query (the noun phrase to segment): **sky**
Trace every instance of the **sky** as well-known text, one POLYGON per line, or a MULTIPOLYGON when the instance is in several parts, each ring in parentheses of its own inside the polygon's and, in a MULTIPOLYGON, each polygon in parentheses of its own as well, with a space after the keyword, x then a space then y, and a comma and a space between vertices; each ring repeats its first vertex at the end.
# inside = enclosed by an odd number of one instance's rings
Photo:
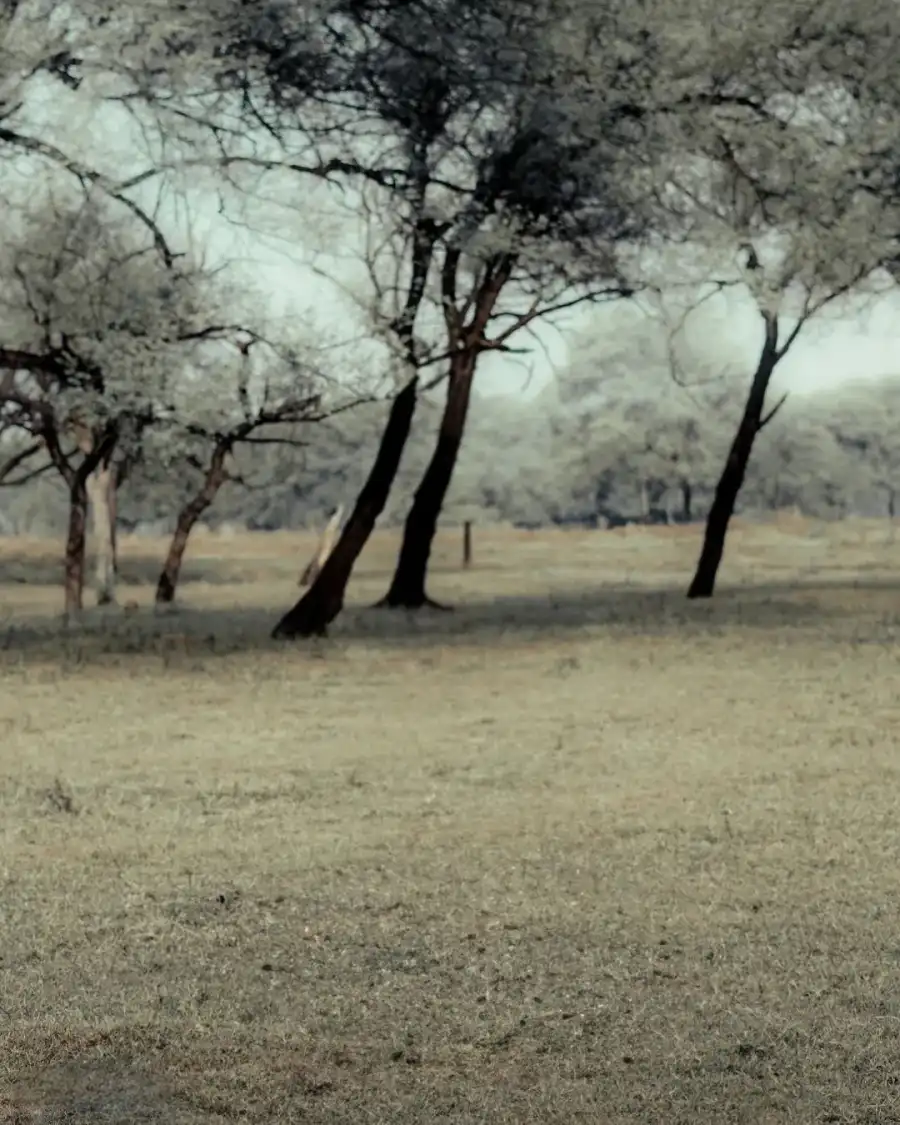
MULTIPOLYGON (((805 393, 851 381, 900 375, 900 290, 862 297, 853 307, 823 313, 807 324, 780 366, 773 389, 805 393)), ((336 285, 329 297, 321 276, 305 266, 296 251, 278 248, 272 240, 254 238, 221 222, 213 223, 208 244, 212 253, 223 259, 247 259, 246 269, 270 299, 272 313, 289 319, 294 310, 326 305, 322 319, 335 325, 354 313, 353 306, 336 285)), ((486 356, 479 373, 479 386, 483 394, 536 394, 558 375, 563 374, 570 354, 569 344, 582 336, 596 338, 598 355, 602 354, 604 341, 615 342, 620 324, 631 319, 617 307, 567 314, 537 328, 538 343, 529 357, 486 356)), ((762 332, 759 316, 749 296, 735 295, 709 302, 694 315, 689 328, 707 348, 720 341, 724 352, 751 373, 758 355, 762 332)), ((318 267, 340 274, 342 262, 321 260, 318 267)))
MULTIPOLYGON (((352 324, 354 334, 372 332, 348 288, 366 303, 368 296, 354 241, 353 218, 330 188, 303 181, 291 173, 265 204, 253 205, 253 230, 235 225, 219 214, 218 195, 194 176, 188 192, 168 198, 160 215, 194 237, 212 266, 228 263, 231 276, 253 286, 262 299, 267 316, 288 326, 313 316, 329 335, 345 333, 352 324)), ((848 381, 900 374, 900 290, 856 301, 856 306, 824 314, 806 326, 779 369, 772 389, 806 392, 848 381)), ((56 83, 30 92, 29 132, 51 140, 119 179, 148 164, 132 121, 119 109, 104 110, 100 118, 88 91, 61 93, 56 83)), ((535 395, 565 371, 571 345, 596 340, 596 354, 602 358, 607 341, 612 346, 629 314, 619 302, 600 310, 583 309, 537 326, 527 356, 486 355, 479 369, 478 387, 481 394, 535 395)), ((702 351, 721 348, 733 366, 752 372, 761 339, 761 323, 751 300, 734 293, 708 302, 691 318, 690 328, 702 351)))

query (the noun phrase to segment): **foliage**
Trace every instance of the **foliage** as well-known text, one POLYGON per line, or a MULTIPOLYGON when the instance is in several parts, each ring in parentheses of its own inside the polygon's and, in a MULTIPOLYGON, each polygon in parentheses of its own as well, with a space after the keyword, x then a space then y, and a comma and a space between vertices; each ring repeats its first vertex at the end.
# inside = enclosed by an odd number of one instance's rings
MULTIPOLYGON (((303 420, 265 423, 282 444, 239 449, 234 470, 252 489, 231 491, 225 510, 267 526, 312 519, 356 489, 385 412, 378 403, 310 429, 304 421, 382 394, 392 369, 375 349, 361 365, 325 346, 301 314, 288 342, 259 319, 257 303, 169 245, 181 241, 146 201, 152 185, 204 176, 233 211, 236 194, 251 203, 271 186, 305 200, 308 185, 326 183, 333 214, 347 218, 340 242, 359 267, 352 288, 370 334, 402 359, 441 373, 451 340, 493 283, 500 287, 475 346, 503 351, 525 341, 534 319, 572 301, 651 287, 668 307, 690 308, 727 289, 779 321, 783 344, 826 299, 883 285, 896 269, 898 221, 892 148, 899 107, 892 8, 885 3, 824 4, 812 14, 796 0, 699 5, 657 0, 642 6, 549 0, 525 8, 508 0, 306 0, 292 5, 224 0, 190 6, 159 0, 131 9, 102 0, 77 0, 65 20, 41 0, 23 0, 0 11, 0 145, 5 155, 26 154, 36 175, 23 222, 17 210, 0 254, 1 345, 42 357, 43 368, 16 374, 16 390, 41 400, 60 428, 73 418, 154 418, 139 440, 145 458, 130 484, 138 508, 162 512, 200 469, 209 442, 243 424, 304 402, 303 420), (48 93, 95 123, 125 111, 140 125, 151 160, 115 178, 98 127, 72 132, 70 153, 38 115, 48 93), (234 348, 235 328, 252 325, 260 338, 249 369, 234 348), (218 324, 227 344, 191 338, 218 324)), ((448 518, 468 507, 534 522, 678 503, 678 489, 689 480, 702 513, 739 406, 723 339, 704 357, 653 330, 579 351, 558 390, 531 404, 480 398, 449 501, 448 518)), ((890 403, 867 388, 859 396, 789 404, 763 435, 747 483, 747 502, 843 511, 876 488, 888 506, 895 476, 890 403)), ((425 406, 387 516, 394 519, 422 466, 434 419, 425 406)), ((24 197, 9 178, 8 219, 24 197)))

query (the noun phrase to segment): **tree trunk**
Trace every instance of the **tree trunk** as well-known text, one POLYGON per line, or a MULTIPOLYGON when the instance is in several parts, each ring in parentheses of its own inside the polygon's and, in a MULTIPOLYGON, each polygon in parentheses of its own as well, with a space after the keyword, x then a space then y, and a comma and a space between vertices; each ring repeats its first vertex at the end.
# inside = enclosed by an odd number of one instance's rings
POLYGON ((692 487, 690 481, 684 478, 681 482, 682 506, 682 518, 685 523, 690 523, 692 520, 692 487))
POLYGON ((426 595, 425 586, 428 564, 438 520, 452 477, 464 433, 475 366, 475 354, 463 353, 452 358, 445 407, 434 453, 415 494, 405 525, 398 561, 389 591, 379 604, 386 607, 416 609, 426 605, 437 606, 426 595))
POLYGON ((341 612, 346 588, 354 565, 365 545, 387 501, 411 427, 417 401, 418 379, 417 374, 406 385, 394 400, 372 469, 337 543, 310 587, 296 604, 283 616, 271 633, 274 638, 306 637, 316 635, 325 636, 328 626, 341 612))
POLYGON ((201 489, 180 511, 164 564, 157 583, 155 598, 155 604, 171 604, 174 599, 184 555, 190 535, 196 523, 213 502, 219 490, 229 477, 225 467, 225 459, 231 447, 231 442, 222 442, 214 449, 201 489))
POLYGON ((301 587, 306 587, 313 583, 330 555, 337 537, 343 515, 343 505, 339 505, 328 521, 312 557, 302 573, 298 582, 301 587))
POLYGON ((644 522, 649 522, 651 504, 648 484, 646 480, 642 480, 641 484, 640 493, 641 514, 644 522))
POLYGON ((767 317, 765 341, 740 421, 714 495, 714 499, 707 518, 703 545, 695 573, 687 594, 689 599, 712 597, 718 571, 723 555, 728 526, 742 485, 756 436, 770 418, 763 418, 765 399, 771 377, 781 356, 778 351, 778 325, 776 317, 767 317))
POLYGON ((115 499, 115 472, 109 464, 101 464, 88 479, 87 485, 96 557, 95 562, 95 587, 98 605, 114 604, 115 598, 116 572, 115 499))
POLYGON ((70 486, 68 527, 65 551, 64 570, 64 596, 65 614, 67 618, 80 612, 83 607, 83 594, 85 571, 85 555, 88 500, 86 481, 83 473, 75 472, 70 486))

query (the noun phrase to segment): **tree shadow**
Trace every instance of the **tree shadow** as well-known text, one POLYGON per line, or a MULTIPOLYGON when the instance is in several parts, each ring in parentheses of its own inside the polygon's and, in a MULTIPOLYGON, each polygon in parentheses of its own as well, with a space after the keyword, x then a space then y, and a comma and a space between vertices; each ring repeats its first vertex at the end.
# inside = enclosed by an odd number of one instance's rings
POLYGON ((335 623, 325 641, 273 641, 269 635, 279 613, 256 606, 228 609, 185 606, 166 611, 88 609, 76 624, 64 625, 59 618, 32 614, 0 626, 0 664, 36 658, 78 666, 114 657, 176 654, 197 658, 315 646, 318 654, 327 654, 330 647, 358 643, 379 647, 425 649, 458 645, 512 645, 583 636, 712 638, 726 634, 771 635, 774 642, 814 633, 823 639, 852 644, 895 644, 900 637, 900 582, 809 581, 802 584, 771 583, 722 589, 709 601, 687 601, 682 586, 646 588, 609 585, 545 595, 518 594, 467 600, 452 612, 384 610, 365 605, 350 606, 335 623))
MULTIPOLYGON (((117 1125, 121 1122, 184 1123, 199 1121, 199 1116, 186 1113, 177 1096, 159 1077, 148 1072, 146 1061, 152 1059, 154 1052, 150 1044, 140 1051, 125 1032, 120 1036, 97 1033, 83 1047, 73 1035, 70 1043, 62 1033, 55 1053, 59 1060, 9 1092, 12 1121, 28 1125, 117 1125)), ((5 1105, 0 1098, 0 1110, 5 1105)))
MULTIPOLYGON (((63 579, 62 551, 59 556, 23 551, 4 553, 0 558, 0 586, 61 587, 63 579)), ((205 582, 213 585, 237 582, 247 579, 250 568, 239 559, 233 560, 200 557, 192 558, 189 554, 182 567, 182 582, 205 582)), ((145 555, 129 555, 119 560, 118 583, 124 587, 155 585, 162 567, 162 556, 149 553, 145 555)), ((88 554, 86 572, 89 584, 93 571, 93 557, 88 554)))

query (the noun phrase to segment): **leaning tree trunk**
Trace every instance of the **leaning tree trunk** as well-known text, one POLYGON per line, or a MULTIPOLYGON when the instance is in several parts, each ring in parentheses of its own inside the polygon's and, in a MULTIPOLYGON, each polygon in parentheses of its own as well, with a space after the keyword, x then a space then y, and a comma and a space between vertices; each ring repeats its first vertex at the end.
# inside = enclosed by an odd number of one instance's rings
POLYGON ((85 572, 85 555, 88 503, 87 487, 84 475, 76 471, 70 484, 68 529, 65 549, 64 568, 64 602, 66 618, 78 613, 83 609, 83 595, 85 572))
POLYGON ((343 516, 343 505, 339 505, 330 517, 314 551, 313 555, 298 580, 298 586, 305 587, 311 585, 317 577, 332 551, 338 534, 343 516))
POLYGON ((394 399, 375 459, 368 477, 334 548, 303 597, 284 615, 272 631, 272 637, 324 637, 330 624, 343 609, 345 591, 355 564, 387 502, 413 422, 419 378, 415 375, 394 399))
POLYGON ((113 466, 101 464, 88 479, 88 492, 96 554, 95 563, 95 587, 98 605, 114 604, 117 571, 115 521, 115 474, 113 466))
POLYGON ((417 490, 406 522, 398 561, 389 591, 378 605, 415 609, 426 605, 437 606, 428 597, 425 590, 428 563, 440 513, 451 481, 464 433, 475 367, 475 356, 468 351, 452 358, 447 397, 435 450, 417 490))
POLYGON ((688 598, 708 598, 713 594, 718 571, 723 555, 727 531, 745 475, 756 436, 773 416, 775 411, 763 416, 766 393, 775 367, 780 357, 777 345, 777 321, 774 317, 766 320, 766 337, 740 422, 715 491, 714 499, 707 518, 703 545, 695 573, 687 594, 688 598))
POLYGON ((326 634, 328 626, 341 612, 345 592, 354 564, 362 551, 387 501, 411 427, 417 401, 418 379, 417 374, 406 385, 394 400, 372 469, 337 543, 310 587, 296 604, 283 616, 271 633, 274 638, 306 637, 326 634))
POLYGON ((230 443, 220 443, 214 450, 201 487, 192 499, 180 510, 164 564, 157 583, 155 604, 169 604, 173 602, 186 549, 191 532, 202 515, 211 505, 222 486, 228 479, 225 460, 230 448, 230 443))

